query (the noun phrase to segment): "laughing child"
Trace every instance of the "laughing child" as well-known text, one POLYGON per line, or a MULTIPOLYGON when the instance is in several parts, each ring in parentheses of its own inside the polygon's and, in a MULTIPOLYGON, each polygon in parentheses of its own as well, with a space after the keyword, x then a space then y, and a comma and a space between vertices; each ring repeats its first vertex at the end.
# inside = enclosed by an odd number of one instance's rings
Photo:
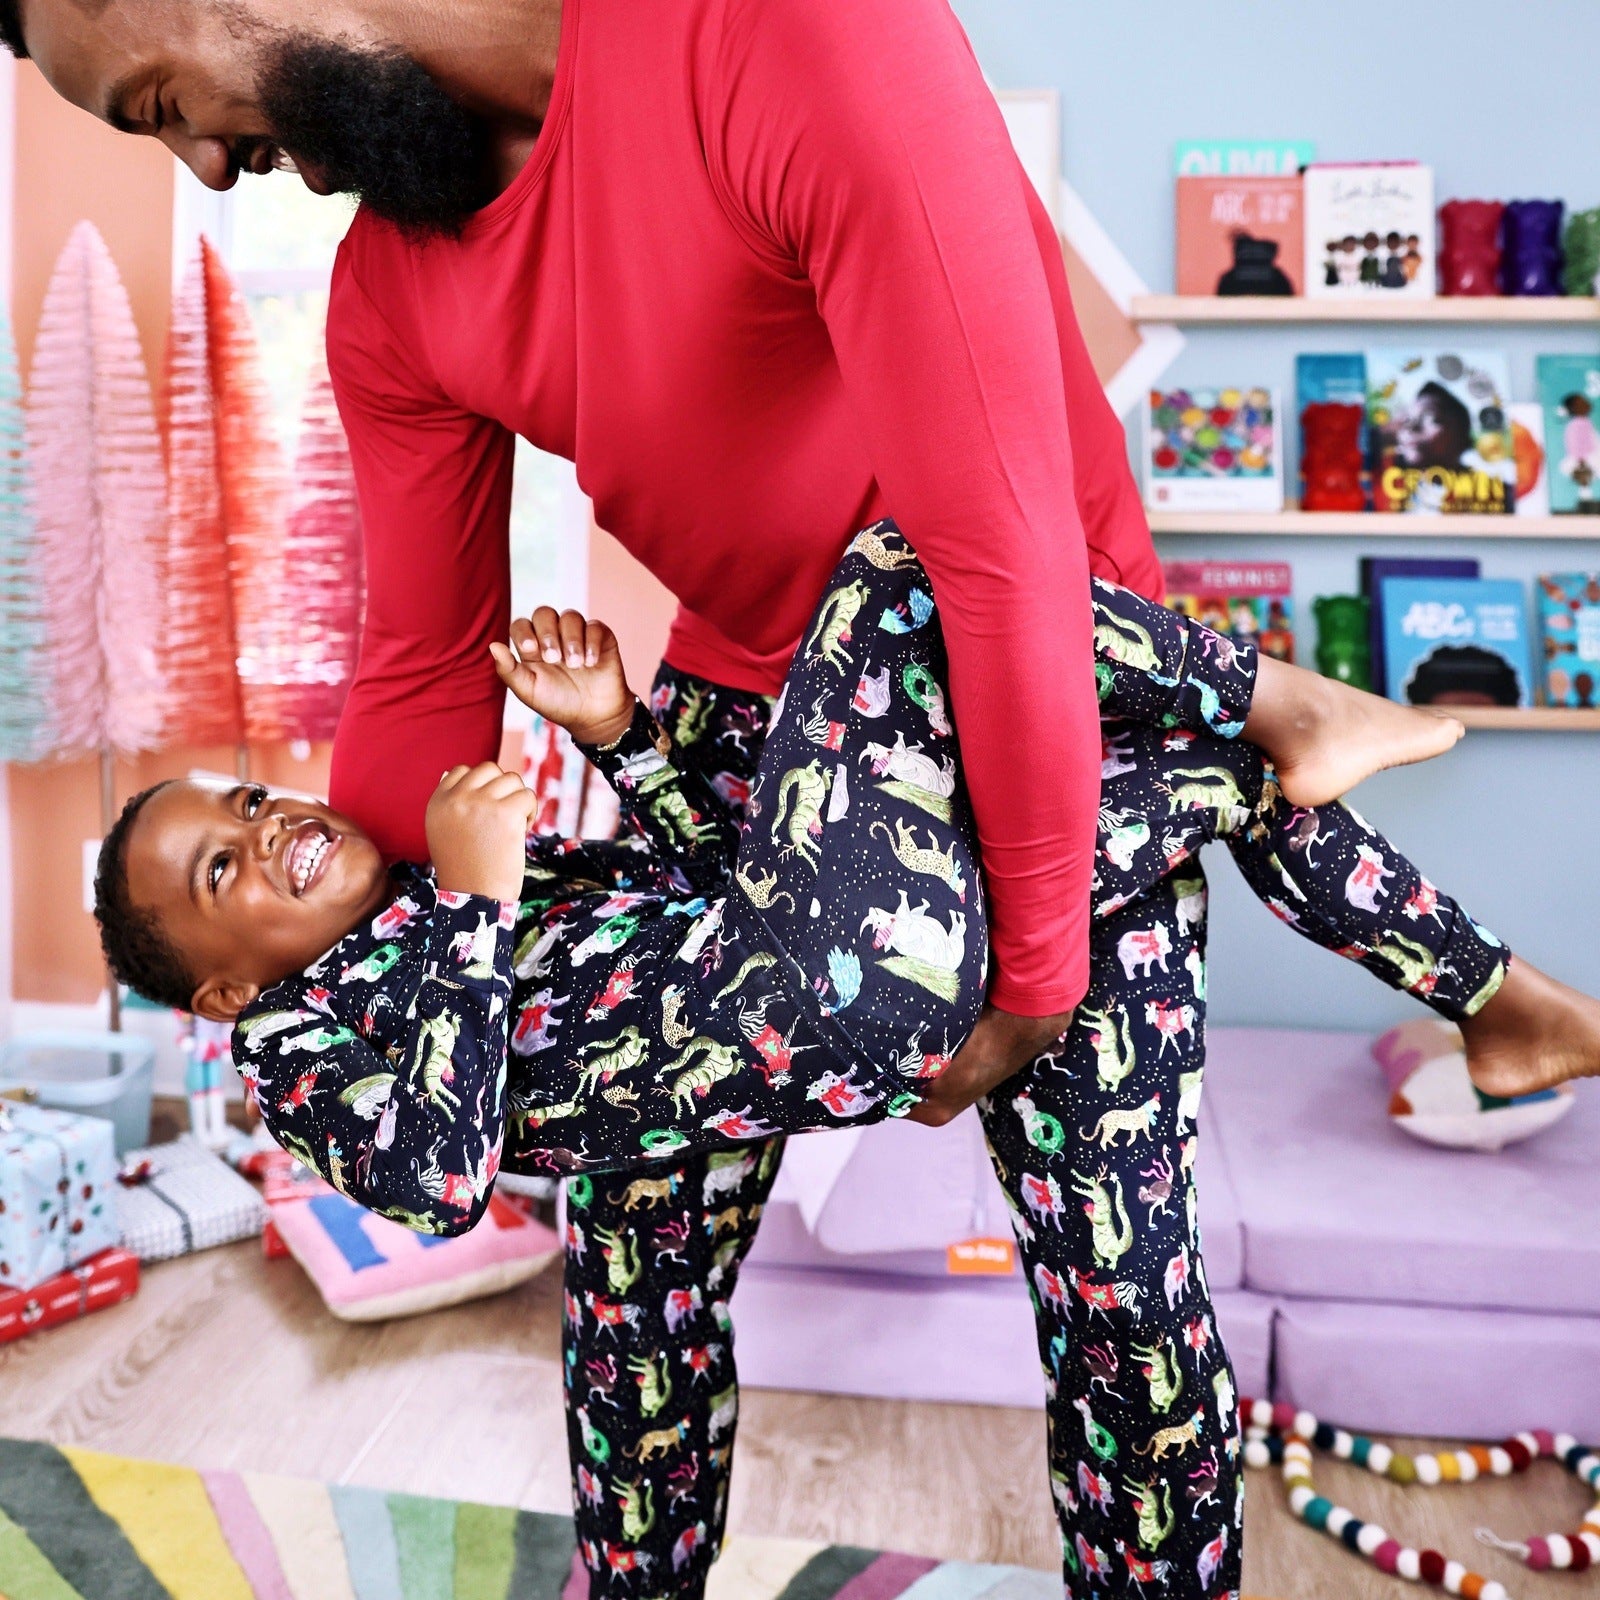
MULTIPOLYGON (((571 612, 519 621, 494 657, 504 682, 527 706, 566 729, 615 789, 636 836, 614 842, 526 838, 535 799, 517 776, 488 763, 445 772, 426 812, 432 866, 387 866, 356 824, 314 800, 174 781, 132 799, 101 849, 95 909, 112 972, 149 997, 235 1024, 234 1055, 276 1140, 357 1202, 427 1233, 463 1233, 481 1216, 497 1172, 609 1169, 935 1107, 934 1122, 994 1087, 945 1073, 979 1016, 988 968, 982 877, 945 692, 943 643, 925 575, 890 523, 853 542, 794 660, 742 821, 629 691, 611 630, 571 612)), ((1594 1068, 1600 1009, 1517 962, 1361 823, 1352 864, 1383 851, 1383 877, 1441 905, 1413 935, 1433 942, 1401 972, 1384 952, 1382 917, 1351 900, 1338 852, 1278 847, 1308 810, 1371 771, 1438 752, 1460 735, 1457 724, 1331 686, 1119 589, 1095 583, 1096 665, 1104 714, 1128 719, 1112 731, 1117 775, 1149 803, 1101 813, 1095 913, 1119 909, 1213 838, 1226 837, 1259 892, 1295 897, 1298 929, 1464 1021, 1475 1072, 1563 1077, 1594 1068), (1220 793, 1193 793, 1200 751, 1220 793)))

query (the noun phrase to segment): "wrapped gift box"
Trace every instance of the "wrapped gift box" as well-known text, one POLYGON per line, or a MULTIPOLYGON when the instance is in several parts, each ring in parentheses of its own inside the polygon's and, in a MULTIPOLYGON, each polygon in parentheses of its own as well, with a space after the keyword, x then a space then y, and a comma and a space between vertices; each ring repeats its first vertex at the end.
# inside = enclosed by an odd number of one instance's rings
POLYGON ((129 1153, 124 1165, 125 1179, 117 1194, 116 1205, 124 1245, 144 1262, 163 1260, 260 1234, 266 1217, 265 1206, 254 1187, 191 1135, 174 1142, 129 1153))
POLYGON ((0 1292, 33 1289, 119 1241, 118 1221, 113 1198, 117 1168, 112 1123, 102 1119, 0 1102, 0 1292))
POLYGON ((139 1266, 137 1258, 124 1249, 114 1248, 102 1251, 81 1264, 32 1289, 0 1293, 0 1345, 35 1331, 50 1328, 127 1300, 138 1290, 139 1266))

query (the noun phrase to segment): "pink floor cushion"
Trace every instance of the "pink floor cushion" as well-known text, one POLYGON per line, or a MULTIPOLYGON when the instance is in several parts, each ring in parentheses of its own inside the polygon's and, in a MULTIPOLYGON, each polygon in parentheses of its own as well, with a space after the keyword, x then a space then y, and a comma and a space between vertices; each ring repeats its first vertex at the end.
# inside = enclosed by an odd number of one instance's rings
POLYGON ((1492 1441, 1533 1427, 1570 1432, 1584 1442, 1600 1442, 1600 1319, 1346 1303, 1285 1302, 1279 1306, 1276 1332, 1278 1399, 1286 1400, 1340 1426, 1363 1431, 1492 1441))
MULTIPOLYGON (((1390 1123, 1385 1085, 1363 1034, 1217 1029, 1211 1033, 1207 1087, 1213 1143, 1226 1165, 1244 1222, 1244 1283, 1256 1292, 1338 1300, 1565 1314, 1600 1313, 1600 1093, 1578 1093, 1572 1114, 1536 1139, 1494 1154, 1431 1148, 1414 1142, 1390 1123)), ((1202 1228, 1210 1227, 1202 1198, 1202 1228)))
POLYGON ((469 1233, 452 1239, 420 1234, 370 1212, 341 1195, 331 1192, 272 1206, 272 1218, 289 1251, 310 1276, 333 1314, 348 1321, 370 1321, 412 1315, 501 1292, 532 1277, 558 1253, 556 1233, 501 1196, 493 1195, 484 1217, 469 1233))

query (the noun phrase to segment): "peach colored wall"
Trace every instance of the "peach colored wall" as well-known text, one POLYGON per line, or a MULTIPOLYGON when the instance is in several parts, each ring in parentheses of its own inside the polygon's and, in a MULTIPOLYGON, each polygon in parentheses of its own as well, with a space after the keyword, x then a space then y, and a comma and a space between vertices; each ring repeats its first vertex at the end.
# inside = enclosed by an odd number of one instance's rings
MULTIPOLYGON (((124 279, 150 371, 158 373, 170 307, 173 168, 171 156, 155 142, 120 136, 55 97, 32 66, 22 63, 16 78, 16 167, 13 212, 13 314, 23 371, 27 371, 48 276, 73 224, 87 217, 100 229, 124 279)), ((93 920, 82 911, 82 842, 100 837, 99 775, 94 761, 71 761, 10 769, 13 916, 13 986, 16 999, 76 1003, 92 1001, 103 989, 93 920)), ((177 749, 115 767, 117 804, 147 784, 201 766, 225 772, 236 770, 233 750, 177 749)), ((252 772, 276 784, 319 789, 326 783, 327 751, 319 748, 302 764, 281 747, 252 753, 252 772)))
POLYGON ((592 528, 589 555, 589 605, 593 614, 609 623, 617 635, 629 681, 636 691, 647 692, 662 654, 677 603, 663 585, 612 537, 596 526, 592 528))

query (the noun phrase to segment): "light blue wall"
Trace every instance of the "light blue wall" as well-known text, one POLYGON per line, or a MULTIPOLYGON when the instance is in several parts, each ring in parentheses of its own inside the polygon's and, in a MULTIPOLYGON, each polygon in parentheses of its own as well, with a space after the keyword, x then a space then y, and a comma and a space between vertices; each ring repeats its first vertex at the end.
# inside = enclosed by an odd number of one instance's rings
MULTIPOLYGON (((1600 52, 1600 5, 1593 0, 1543 0, 1519 7, 1492 0, 1347 0, 1336 6, 1281 5, 1265 0, 1214 0, 1205 7, 1173 0, 953 0, 989 76, 999 87, 1058 87, 1063 97, 1064 174, 1155 292, 1172 288, 1172 149, 1178 138, 1311 138, 1326 159, 1413 158, 1435 166, 1439 196, 1557 196, 1580 208, 1600 204, 1600 146, 1592 127, 1600 52)), ((1566 980, 1600 994, 1600 735, 1476 734, 1442 762, 1373 780, 1356 798, 1365 813, 1513 947, 1566 980)), ((1213 1016, 1219 1021, 1375 1029, 1412 1011, 1362 973, 1300 943, 1251 900, 1235 873, 1213 852, 1213 1016)), ((1171 376, 1183 382, 1263 379, 1290 391, 1296 350, 1353 348, 1385 338, 1378 330, 1195 333, 1171 376)), ((1353 590, 1359 553, 1425 554, 1440 547, 1413 541, 1220 541, 1178 541, 1163 554, 1292 560, 1301 615, 1314 594, 1353 590)), ((1529 578, 1540 569, 1600 568, 1600 546, 1470 541, 1489 574, 1529 578)), ((1594 348, 1593 334, 1488 328, 1474 341, 1510 351, 1518 398, 1533 398, 1532 359, 1538 351, 1594 348)))

